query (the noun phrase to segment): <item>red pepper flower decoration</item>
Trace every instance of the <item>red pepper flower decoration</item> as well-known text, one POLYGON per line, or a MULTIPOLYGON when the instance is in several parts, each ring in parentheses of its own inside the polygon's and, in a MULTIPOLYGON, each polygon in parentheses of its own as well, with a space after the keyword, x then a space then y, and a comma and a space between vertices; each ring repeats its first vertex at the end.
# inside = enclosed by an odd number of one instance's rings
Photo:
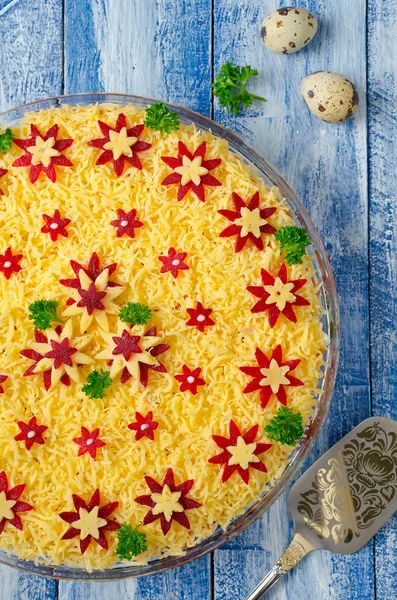
POLYGON ((198 386, 202 386, 206 383, 204 379, 199 377, 202 368, 198 368, 191 370, 185 363, 182 368, 182 374, 175 375, 175 379, 181 383, 180 387, 180 391, 184 392, 188 390, 195 396, 198 392, 198 386))
POLYGON ((198 302, 196 308, 196 309, 190 308, 186 309, 190 317, 190 319, 186 323, 186 325, 196 327, 200 332, 204 332, 205 327, 215 325, 215 322, 208 316, 213 312, 212 309, 204 308, 201 302, 198 302))
POLYGON ((136 168, 142 171, 142 165, 137 155, 138 152, 144 152, 151 148, 151 144, 138 139, 145 128, 144 123, 127 129, 127 124, 125 115, 121 113, 117 119, 115 128, 111 127, 102 121, 98 120, 99 127, 104 137, 87 142, 89 146, 104 150, 96 161, 96 165, 102 165, 112 161, 115 174, 119 178, 123 173, 125 161, 136 168))
POLYGON ((129 236, 131 238, 135 238, 135 233, 134 229, 138 228, 143 226, 143 223, 135 218, 137 214, 136 208, 126 213, 123 209, 118 209, 117 212, 118 218, 112 221, 111 225, 117 228, 117 232, 116 233, 117 237, 121 237, 125 235, 129 236))
POLYGON ((60 212, 57 208, 52 217, 44 213, 42 216, 46 224, 41 228, 41 232, 45 233, 49 233, 52 241, 56 241, 59 235, 64 237, 68 237, 68 233, 66 227, 70 224, 71 220, 67 218, 61 218, 60 212))
POLYGON ((100 429, 98 428, 94 429, 91 433, 86 427, 81 427, 81 433, 82 437, 78 437, 73 439, 76 444, 80 446, 78 453, 78 456, 81 456, 88 452, 92 458, 96 460, 97 449, 102 447, 106 445, 106 443, 99 439, 100 429))
POLYGON ((250 476, 249 469, 252 468, 266 473, 267 469, 264 463, 259 459, 259 455, 269 450, 273 446, 270 444, 255 442, 259 427, 259 425, 255 425, 243 435, 232 419, 229 424, 229 438, 213 435, 212 437, 218 447, 222 448, 222 453, 210 458, 208 462, 215 464, 223 465, 222 483, 226 482, 233 474, 236 470, 244 482, 248 485, 250 476))
POLYGON ((138 441, 144 437, 148 437, 152 442, 154 439, 154 432, 158 427, 159 423, 153 420, 153 412, 151 411, 145 416, 138 412, 135 413, 135 417, 137 421, 128 425, 128 428, 131 430, 136 431, 135 440, 138 441))
POLYGON ((70 263, 77 277, 72 279, 61 279, 60 283, 65 286, 72 289, 72 296, 66 301, 67 307, 63 312, 61 316, 68 317, 80 315, 80 332, 83 334, 91 324, 95 320, 102 329, 109 331, 108 314, 117 314, 118 308, 113 302, 124 290, 124 288, 110 279, 117 267, 117 262, 101 269, 99 258, 95 252, 91 257, 87 269, 75 261, 71 260, 70 263))
POLYGON ((254 366, 240 367, 240 370, 254 379, 243 390, 244 393, 249 393, 260 390, 260 399, 262 408, 266 407, 272 395, 275 395, 282 405, 287 406, 287 396, 285 388, 288 386, 304 386, 303 382, 290 374, 300 363, 301 359, 296 359, 283 362, 282 357, 282 348, 279 344, 273 351, 270 359, 258 348, 256 349, 255 356, 259 366, 254 366))
MULTIPOLYGON (((8 170, 6 169, 0 169, 0 178, 1 178, 7 174, 8 170)), ((0 196, 3 195, 4 195, 4 193, 0 187, 0 196)))
POLYGON ((218 210, 218 213, 234 223, 220 232, 220 237, 228 237, 237 235, 235 247, 236 254, 243 249, 249 239, 259 250, 263 250, 264 246, 261 234, 273 234, 277 231, 274 227, 267 223, 267 219, 275 213, 276 207, 260 209, 259 204, 259 192, 255 193, 247 205, 244 201, 237 193, 233 192, 232 197, 234 205, 236 210, 218 210))
POLYGON ((157 335, 157 330, 155 326, 145 332, 144 326, 140 327, 136 326, 132 328, 121 322, 121 335, 117 335, 103 331, 100 333, 109 347, 99 353, 96 358, 108 360, 111 366, 110 371, 110 376, 113 380, 121 371, 120 383, 124 384, 132 377, 137 380, 145 387, 147 386, 149 369, 163 373, 167 372, 166 367, 156 358, 161 354, 167 351, 171 345, 162 343, 163 338, 157 335))
POLYGON ((33 510, 33 506, 25 502, 19 500, 26 486, 25 484, 21 484, 9 489, 8 479, 6 474, 3 470, 0 474, 0 536, 3 532, 7 521, 16 528, 21 531, 23 530, 23 524, 21 518, 17 513, 33 510))
POLYGON ((175 249, 172 246, 168 251, 168 256, 159 256, 159 260, 163 263, 163 265, 160 272, 163 273, 170 271, 174 278, 176 279, 178 275, 179 270, 187 270, 190 268, 183 262, 187 255, 186 252, 177 253, 175 249))
POLYGON ((23 268, 19 265, 19 261, 23 258, 22 254, 13 255, 10 247, 8 247, 5 252, 4 255, 0 255, 0 272, 3 272, 8 281, 13 273, 18 273, 23 268))
POLYGON ((247 290, 260 299, 251 310, 252 313, 258 313, 268 311, 269 322, 271 329, 275 326, 281 313, 294 324, 297 320, 293 307, 296 306, 306 306, 310 305, 309 301, 296 293, 307 281, 306 279, 292 280, 288 280, 286 265, 283 262, 278 273, 275 277, 264 269, 261 269, 261 276, 264 286, 248 286, 247 290))
POLYGON ((2 385, 1 384, 5 382, 8 378, 8 376, 6 375, 1 375, 0 373, 0 394, 2 394, 4 393, 4 389, 2 385))
POLYGON ((79 376, 78 365, 91 363, 92 359, 80 351, 90 342, 88 335, 79 339, 73 336, 73 325, 71 320, 68 320, 62 330, 59 326, 55 330, 51 329, 46 330, 46 334, 39 331, 35 330, 35 342, 28 348, 21 351, 21 355, 33 361, 33 364, 25 371, 24 376, 29 376, 43 373, 43 380, 46 391, 52 386, 56 385, 59 381, 66 386, 70 386, 70 379, 77 382, 79 381, 79 376))
POLYGON ((190 189, 200 201, 205 201, 205 185, 210 186, 222 186, 221 182, 209 173, 221 164, 221 159, 217 159, 205 160, 206 149, 206 142, 201 143, 192 155, 188 149, 182 142, 178 142, 178 147, 179 153, 177 157, 161 157, 164 162, 174 171, 162 181, 162 185, 179 184, 177 200, 181 201, 190 189))
POLYGON ((81 554, 84 554, 93 539, 104 549, 108 551, 108 541, 105 535, 107 531, 115 531, 120 528, 120 524, 116 521, 108 518, 118 506, 118 502, 113 502, 100 507, 100 494, 99 489, 96 489, 87 505, 82 498, 75 494, 72 495, 74 506, 77 511, 63 512, 59 514, 60 518, 72 526, 61 538, 67 540, 76 537, 80 537, 80 546, 81 554))
POLYGON ((30 127, 31 131, 30 137, 24 140, 15 138, 14 143, 26 152, 14 162, 12 166, 21 167, 29 166, 30 170, 29 174, 31 183, 35 183, 42 170, 52 182, 56 182, 56 173, 55 166, 73 166, 72 162, 61 153, 73 144, 74 139, 65 139, 57 140, 59 129, 59 125, 53 125, 43 136, 36 126, 32 124, 30 127))
POLYGON ((163 484, 158 483, 151 476, 146 476, 145 479, 151 494, 139 496, 134 500, 139 504, 150 508, 149 512, 144 516, 143 524, 146 525, 154 522, 160 518, 161 529, 165 536, 171 528, 172 521, 175 521, 187 529, 190 529, 190 523, 185 513, 188 510, 201 507, 201 503, 187 497, 188 493, 194 485, 194 480, 188 480, 176 486, 173 470, 169 468, 166 473, 163 484))
POLYGON ((30 451, 32 447, 35 443, 42 445, 45 443, 42 434, 49 428, 46 426, 37 424, 36 418, 34 415, 27 424, 21 421, 18 422, 18 426, 21 430, 19 434, 13 438, 17 441, 25 441, 27 450, 30 451))

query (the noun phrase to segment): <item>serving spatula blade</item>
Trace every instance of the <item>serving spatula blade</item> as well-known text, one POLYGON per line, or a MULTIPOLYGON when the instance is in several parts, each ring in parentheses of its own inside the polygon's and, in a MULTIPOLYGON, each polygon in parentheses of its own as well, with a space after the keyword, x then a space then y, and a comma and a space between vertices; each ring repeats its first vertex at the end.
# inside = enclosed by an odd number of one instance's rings
POLYGON ((336 444, 305 472, 290 490, 288 503, 295 525, 295 533, 290 545, 274 567, 246 600, 260 600, 266 592, 307 554, 319 548, 342 554, 351 554, 361 549, 378 531, 394 513, 397 509, 397 422, 384 417, 373 417, 364 421, 336 444))

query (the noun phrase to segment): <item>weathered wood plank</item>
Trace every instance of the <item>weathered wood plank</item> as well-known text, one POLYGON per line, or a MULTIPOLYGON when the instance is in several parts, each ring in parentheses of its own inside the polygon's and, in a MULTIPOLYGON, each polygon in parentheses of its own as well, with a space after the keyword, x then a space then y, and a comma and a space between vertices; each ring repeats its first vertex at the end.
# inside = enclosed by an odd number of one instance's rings
POLYGON ((109 0, 65 0, 65 93, 88 91, 102 91, 128 93, 157 98, 183 105, 206 115, 210 115, 211 39, 211 0, 182 1, 160 0, 154 2, 122 0, 116 3, 109 0))
MULTIPOLYGON (((397 77, 397 7, 395 3, 386 4, 378 0, 368 0, 368 96, 369 140, 370 244, 370 305, 372 376, 372 406, 374 415, 386 415, 397 420, 396 390, 397 386, 397 203, 395 172, 397 153, 395 141, 397 136, 397 99, 396 95, 397 77)), ((396 593, 397 569, 397 517, 396 514, 375 539, 376 591, 378 598, 392 598, 396 593)))
MULTIPOLYGON (((211 68, 211 0, 181 1, 159 0, 155 2, 122 0, 116 3, 109 0, 65 0, 65 93, 84 91, 106 91, 132 93, 167 100, 209 115, 211 106, 210 86, 211 68)), ((100 585, 100 597, 114 599, 124 596, 132 600, 183 600, 192 597, 193 588, 195 600, 206 600, 210 598, 211 582, 210 556, 191 565, 147 579, 100 585)), ((88 584, 60 582, 59 590, 60 600, 89 599, 98 598, 98 587, 88 584)))
MULTIPOLYGON (((259 69, 260 75, 251 85, 252 92, 268 97, 268 104, 256 103, 253 109, 238 117, 228 116, 215 102, 215 118, 241 135, 277 167, 296 191, 311 214, 328 250, 336 277, 340 300, 342 339, 340 371, 328 418, 310 458, 310 463, 369 413, 368 297, 366 166, 365 93, 366 83, 365 56, 365 1, 331 3, 324 0, 302 1, 299 5, 310 9, 319 17, 320 28, 316 38, 306 49, 294 55, 280 56, 268 52, 263 45, 259 33, 262 19, 271 11, 279 7, 278 2, 222 0, 215 3, 214 26, 215 74, 226 60, 231 59, 240 64, 248 64, 259 69), (361 97, 360 109, 354 120, 337 126, 327 125, 312 117, 300 96, 301 81, 308 73, 322 69, 341 72, 357 83, 361 97)), ((215 553, 215 599, 238 598, 257 582, 285 548, 290 537, 286 499, 283 498, 257 523, 247 533, 215 553), (238 568, 246 549, 253 560, 246 560, 246 569, 238 568), (235 564, 235 569, 225 569, 226 564, 235 564)), ((273 592, 273 598, 360 599, 373 599, 373 580, 372 547, 368 547, 359 554, 349 558, 317 553, 310 557, 273 592)))
MULTIPOLYGON (((21 0, 17 2, 10 0, 3 0, 0 5, 0 112, 27 102, 61 93, 62 89, 62 4, 57 0, 21 0)), ((57 582, 21 573, 6 567, 0 567, 0 600, 52 600, 56 598, 57 582)))

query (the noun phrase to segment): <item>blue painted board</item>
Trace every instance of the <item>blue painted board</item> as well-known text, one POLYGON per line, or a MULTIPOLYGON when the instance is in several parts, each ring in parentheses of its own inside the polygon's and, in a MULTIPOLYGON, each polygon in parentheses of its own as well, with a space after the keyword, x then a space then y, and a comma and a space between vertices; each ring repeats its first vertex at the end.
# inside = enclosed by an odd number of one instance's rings
MULTIPOLYGON (((368 125, 369 160, 369 193, 370 275, 372 405, 374 415, 385 415, 397 420, 397 195, 396 191, 397 131, 397 69, 396 65, 397 51, 395 42, 397 35, 397 3, 384 4, 381 0, 369 0, 368 7, 368 125)), ((397 598, 397 514, 390 521, 376 538, 375 547, 376 589, 377 598, 397 598)))

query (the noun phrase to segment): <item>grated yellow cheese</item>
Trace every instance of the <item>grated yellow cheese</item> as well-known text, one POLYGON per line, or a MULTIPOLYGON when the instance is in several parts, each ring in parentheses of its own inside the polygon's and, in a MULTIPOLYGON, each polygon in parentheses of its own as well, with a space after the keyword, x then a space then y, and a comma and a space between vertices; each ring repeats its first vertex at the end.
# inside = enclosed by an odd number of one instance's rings
MULTIPOLYGON (((22 515, 23 532, 7 524, 0 538, 0 547, 16 552, 21 558, 83 566, 88 570, 108 567, 116 562, 117 533, 108 532, 109 550, 103 550, 93 541, 82 557, 77 539, 61 540, 68 527, 58 513, 73 510, 72 492, 88 501, 97 486, 101 490, 101 504, 118 500, 119 505, 112 518, 138 526, 149 509, 134 502, 137 496, 149 493, 143 476, 149 475, 161 483, 168 467, 174 470, 176 482, 195 479, 189 496, 202 504, 201 508, 186 511, 192 527, 189 531, 174 522, 167 536, 162 535, 159 521, 140 529, 147 534, 149 550, 136 561, 143 562, 157 556, 178 555, 242 513, 285 469, 292 449, 274 442, 272 448, 260 457, 269 469, 267 474, 251 469, 249 486, 235 473, 228 482, 221 484, 222 469, 207 460, 219 452, 211 434, 227 435, 231 417, 243 432, 259 423, 258 440, 268 442, 263 429, 280 407, 274 395, 265 410, 260 407, 259 393, 242 394, 249 379, 238 367, 256 364, 254 352, 258 346, 267 354, 279 344, 283 346, 283 360, 302 359, 294 374, 305 386, 287 388, 289 406, 301 411, 306 425, 311 416, 326 343, 320 320, 322 312, 311 260, 306 255, 302 264, 289 268, 290 279, 309 279, 299 293, 310 301, 310 306, 294 308, 298 318, 295 324, 281 316, 275 328, 271 330, 266 313, 251 314, 255 298, 245 290, 248 285, 261 285, 260 268, 277 273, 281 261, 278 243, 268 234, 262 253, 250 243, 239 254, 234 252, 235 238, 219 238, 220 232, 230 223, 216 211, 233 208, 231 197, 233 190, 247 201, 259 189, 261 206, 278 207, 268 222, 277 228, 292 223, 290 213, 277 188, 269 189, 255 173, 228 149, 227 142, 187 125, 165 137, 146 128, 140 138, 152 144, 151 149, 139 155, 144 170, 140 171, 126 164, 122 177, 115 177, 112 165, 95 166, 100 151, 86 145, 89 140, 99 137, 98 118, 113 126, 120 111, 127 115, 128 128, 143 122, 145 112, 136 106, 100 105, 54 108, 27 115, 15 135, 28 138, 30 122, 36 124, 43 133, 56 122, 60 127, 59 138, 74 138, 74 143, 64 152, 74 167, 56 167, 57 179, 53 184, 42 174, 34 186, 29 182, 28 169, 10 166, 22 152, 15 146, 0 158, 0 166, 10 170, 1 183, 5 195, 0 198, 1 254, 9 245, 14 253, 23 252, 22 271, 8 280, 0 273, 0 372, 9 376, 0 399, 0 471, 5 469, 11 485, 27 483, 22 499, 35 507, 22 515), (149 385, 144 389, 132 378, 122 386, 117 375, 104 400, 92 400, 82 392, 82 383, 92 368, 106 368, 106 330, 116 333, 118 325, 113 306, 121 306, 130 301, 145 303, 154 311, 149 326, 155 326, 163 342, 172 345, 160 358, 168 373, 149 372, 149 385), (65 387, 59 383, 45 392, 41 375, 22 377, 31 362, 20 355, 20 350, 33 346, 33 324, 28 318, 28 305, 39 298, 56 299, 75 324, 76 336, 88 328, 84 354, 92 358, 95 364, 78 366, 80 381, 65 387), (73 259, 86 266, 93 252, 97 252, 103 266, 116 262, 119 266, 112 278, 124 286, 119 296, 113 295, 105 323, 90 322, 78 311, 66 309, 65 300, 73 292, 60 284, 58 279, 74 277, 69 261, 73 259), (191 192, 179 203, 176 185, 162 186, 161 181, 171 172, 160 156, 177 156, 179 140, 192 151, 203 141, 207 142, 206 159, 222 158, 222 163, 212 173, 223 186, 206 188, 206 203, 200 202, 191 192), (24 443, 15 441, 19 420, 26 422, 34 415, 39 424, 48 425, 43 446, 35 444, 28 453, 24 443), (73 441, 83 427, 100 429, 100 439, 106 442, 95 461, 87 454, 77 458, 78 447, 73 441), (110 222, 117 217, 117 209, 135 209, 144 226, 136 230, 136 238, 118 237, 110 222), (52 215, 55 209, 71 220, 68 237, 52 242, 48 234, 41 233, 43 213, 52 215), (159 423, 154 442, 145 437, 138 442, 127 426, 135 420, 136 410, 144 415, 151 411, 159 423), (173 374, 181 373, 183 364, 200 369, 205 382, 196 396, 181 392, 173 374), (188 253, 185 261, 189 268, 174 279, 169 272, 162 274, 158 256, 167 254, 169 247, 188 253), (215 325, 202 332, 186 326, 187 310, 200 302, 211 309, 215 325)), ((180 172, 187 182, 200 176, 201 164, 184 162, 180 172)), ((112 149, 119 155, 127 153, 121 133, 110 140, 112 149)), ((247 464, 250 447, 235 449, 235 463, 247 464)), ((270 368, 263 374, 276 388, 284 377, 270 368)), ((163 507, 177 506, 179 497, 163 493, 163 507)), ((255 234, 259 225, 258 216, 252 222, 245 218, 243 225, 255 234)), ((91 532, 99 524, 82 519, 81 528, 91 532)), ((8 514, 9 505, 0 497, 2 514, 8 514)), ((51 144, 46 144, 46 156, 50 156, 51 144)), ((289 289, 282 294, 288 300, 289 289)))

